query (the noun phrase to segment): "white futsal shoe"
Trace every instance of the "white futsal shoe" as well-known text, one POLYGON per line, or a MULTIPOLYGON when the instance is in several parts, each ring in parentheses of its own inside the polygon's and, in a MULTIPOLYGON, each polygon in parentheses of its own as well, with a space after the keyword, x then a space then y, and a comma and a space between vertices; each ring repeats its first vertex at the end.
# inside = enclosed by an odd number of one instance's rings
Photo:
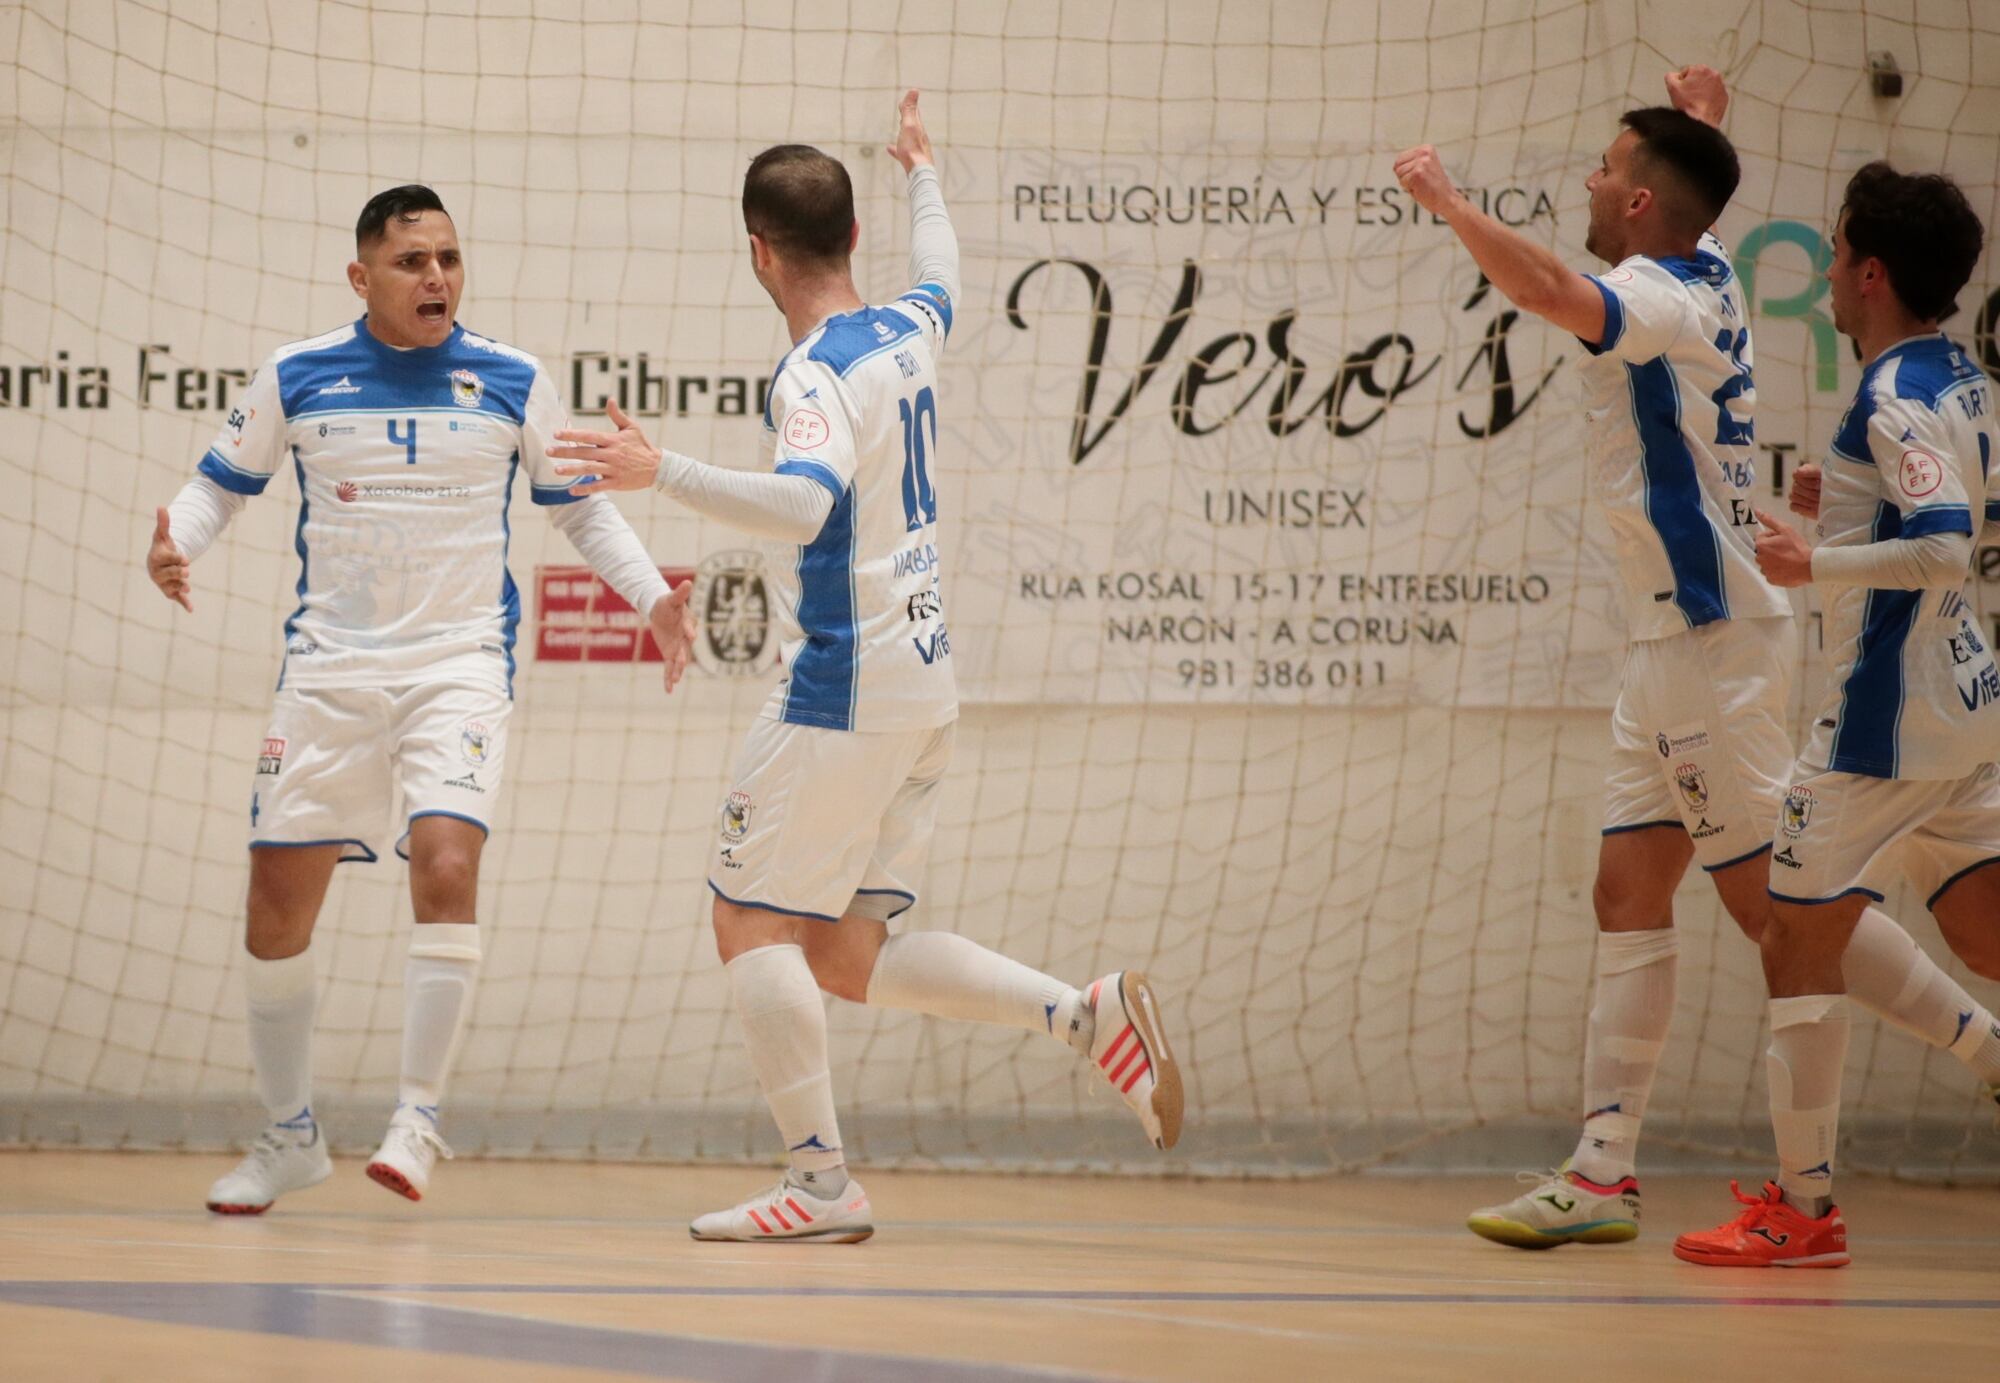
POLYGON ((1482 1238, 1522 1249, 1547 1249, 1570 1243, 1600 1244, 1629 1242, 1639 1237, 1640 1195, 1637 1179, 1629 1175, 1612 1184, 1597 1184, 1572 1169, 1567 1161, 1553 1173, 1519 1173, 1518 1180, 1535 1183, 1533 1188, 1510 1202, 1474 1211, 1467 1219, 1467 1227, 1482 1238))
POLYGON ((255 1215, 266 1211, 279 1195, 320 1184, 331 1175, 332 1166, 321 1131, 307 1110, 293 1119, 271 1124, 262 1131, 240 1163, 211 1186, 206 1203, 209 1210, 221 1214, 255 1215))
POLYGON ((729 1209, 703 1215, 691 1221, 690 1234, 695 1240, 756 1242, 795 1241, 858 1243, 873 1235, 871 1203, 861 1185, 851 1178, 839 1196, 825 1201, 782 1178, 774 1187, 729 1209))
POLYGON ((438 1155, 451 1160, 453 1153, 438 1133, 433 1117, 412 1106, 399 1105, 392 1119, 383 1143, 367 1166, 367 1175, 377 1183, 412 1201, 421 1201, 438 1155))
POLYGON ((1183 1088, 1177 1064, 1168 1046, 1153 992, 1141 972, 1114 972, 1092 983, 1085 991, 1085 1001, 1096 1017, 1089 1057, 1137 1116, 1155 1148, 1172 1149, 1180 1135, 1184 1104, 1183 1088))

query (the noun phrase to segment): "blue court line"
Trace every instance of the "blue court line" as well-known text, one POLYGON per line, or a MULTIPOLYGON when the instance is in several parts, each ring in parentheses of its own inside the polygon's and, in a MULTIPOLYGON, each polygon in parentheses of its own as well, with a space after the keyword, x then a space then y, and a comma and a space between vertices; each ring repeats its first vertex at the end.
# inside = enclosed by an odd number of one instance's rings
MULTIPOLYGON (((0 1282, 0 1302, 80 1311, 144 1321, 579 1368, 591 1368, 702 1383, 1038 1383, 1093 1383, 1093 1376, 1055 1369, 731 1340, 540 1320, 402 1300, 369 1300, 348 1294, 365 1289, 348 1284, 18 1282, 0 1282)), ((79 1364, 87 1359, 87 1345, 79 1345, 79 1364)))
POLYGON ((1280 1304, 1736 1307, 1795 1307, 1924 1310, 2000 1310, 2000 1298, 1768 1296, 1733 1294, 1619 1294, 1535 1292, 1399 1292, 920 1288, 840 1286, 495 1283, 366 1283, 338 1282, 240 1283, 72 1282, 0 1281, 0 1300, 20 1300, 18 1293, 148 1298, 163 1292, 287 1292, 291 1293, 594 1296, 646 1296, 668 1298, 815 1298, 938 1301, 1280 1304))

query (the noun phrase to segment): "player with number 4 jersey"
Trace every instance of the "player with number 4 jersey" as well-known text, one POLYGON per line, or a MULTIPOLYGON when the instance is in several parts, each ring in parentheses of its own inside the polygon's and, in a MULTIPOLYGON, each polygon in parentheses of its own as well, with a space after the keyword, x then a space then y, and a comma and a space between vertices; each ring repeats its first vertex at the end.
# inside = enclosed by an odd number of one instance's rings
POLYGON ((690 1233, 703 1240, 856 1242, 873 1234, 872 1205, 848 1173, 831 1091, 822 990, 858 1002, 1043 1032, 1088 1059, 1130 1108, 1155 1147, 1171 1148, 1179 1137, 1183 1091, 1154 990, 1138 972, 1116 971, 1080 990, 948 932, 888 932, 886 922, 916 905, 957 718, 937 465, 942 407, 937 371, 960 303, 957 246, 913 90, 904 97, 890 153, 905 170, 911 217, 910 289, 885 305, 865 304, 854 287, 850 257, 859 235, 847 169, 808 145, 779 145, 756 156, 745 178, 743 210, 755 276, 782 312, 793 344, 775 370, 765 422, 768 470, 728 470, 655 448, 619 409, 610 411, 617 432, 564 431, 558 473, 580 476, 576 493, 654 486, 696 512, 751 533, 797 545, 777 582, 786 672, 747 738, 719 811, 709 870, 714 926, 754 1071, 790 1156, 784 1180, 735 1206, 696 1218, 690 1233))
POLYGON ((665 656, 669 692, 685 666, 692 634, 686 585, 671 595, 652 560, 609 500, 576 498, 552 472, 545 451, 566 417, 548 373, 533 356, 463 329, 454 318, 466 271, 453 224, 433 190, 412 184, 373 197, 359 216, 349 282, 368 310, 357 322, 279 348, 262 366, 171 508, 159 510, 147 568, 164 594, 191 610, 191 567, 246 502, 287 469, 299 486, 297 607, 283 624, 284 652, 271 720, 259 747, 247 802, 251 864, 247 933, 248 1038, 258 1089, 271 1120, 241 1164, 210 1188, 207 1205, 219 1213, 261 1213, 280 1195, 323 1181, 331 1169, 311 1100, 310 1047, 317 988, 310 939, 335 864, 376 860, 391 844, 408 859, 415 922, 405 979, 405 1032, 398 1105, 368 1175, 402 1196, 421 1199, 437 1157, 451 1155, 439 1132, 444 1085, 467 1017, 482 951, 475 913, 477 867, 504 773, 520 599, 507 565, 510 500, 520 471, 535 502, 648 623, 665 656))

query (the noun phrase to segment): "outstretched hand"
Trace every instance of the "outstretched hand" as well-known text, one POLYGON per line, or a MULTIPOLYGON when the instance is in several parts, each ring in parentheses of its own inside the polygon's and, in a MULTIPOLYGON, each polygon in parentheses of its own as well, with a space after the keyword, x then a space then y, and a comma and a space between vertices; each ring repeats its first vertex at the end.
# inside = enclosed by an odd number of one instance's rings
POLYGON ((1403 152, 1395 159, 1394 172, 1402 186, 1420 206, 1434 214, 1442 215, 1458 193, 1432 145, 1422 145, 1403 152))
POLYGON ((1713 68, 1699 64, 1693 64, 1666 75, 1665 81, 1670 100, 1674 108, 1714 127, 1720 127, 1729 103, 1729 97, 1722 75, 1713 68))
POLYGON ((660 449, 653 447, 639 428, 615 402, 609 402, 607 412, 617 431, 612 433, 567 428, 554 433, 556 441, 570 444, 548 448, 547 455, 560 461, 552 468, 557 475, 586 477, 573 484, 568 493, 581 497, 608 490, 633 491, 653 486, 661 458, 660 449))
POLYGON ((1798 587, 1812 583, 1811 549, 1800 533, 1781 520, 1760 509, 1755 514, 1763 530, 1755 537, 1756 560, 1765 577, 1779 587, 1798 587))
POLYGON ((916 168, 933 164, 932 147, 918 108, 919 92, 911 88, 903 96, 898 107, 899 126, 894 141, 887 146, 887 152, 900 164, 907 174, 916 168))
POLYGON ((164 506, 156 509, 156 525, 147 553, 147 569, 149 577, 167 598, 175 600, 191 613, 191 564, 171 538, 169 512, 164 506))
POLYGON ((681 679, 691 658, 698 623, 688 605, 694 583, 687 579, 655 602, 647 618, 652 636, 664 657, 665 692, 672 694, 681 679))

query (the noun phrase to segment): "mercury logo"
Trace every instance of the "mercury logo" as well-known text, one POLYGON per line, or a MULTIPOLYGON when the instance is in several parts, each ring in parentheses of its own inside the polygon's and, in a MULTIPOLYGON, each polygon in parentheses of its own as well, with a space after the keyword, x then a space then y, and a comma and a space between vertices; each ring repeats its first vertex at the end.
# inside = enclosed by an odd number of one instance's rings
POLYGON ((351 385, 349 377, 344 376, 334 384, 323 387, 317 392, 321 395, 339 395, 354 394, 362 392, 362 387, 351 385))

